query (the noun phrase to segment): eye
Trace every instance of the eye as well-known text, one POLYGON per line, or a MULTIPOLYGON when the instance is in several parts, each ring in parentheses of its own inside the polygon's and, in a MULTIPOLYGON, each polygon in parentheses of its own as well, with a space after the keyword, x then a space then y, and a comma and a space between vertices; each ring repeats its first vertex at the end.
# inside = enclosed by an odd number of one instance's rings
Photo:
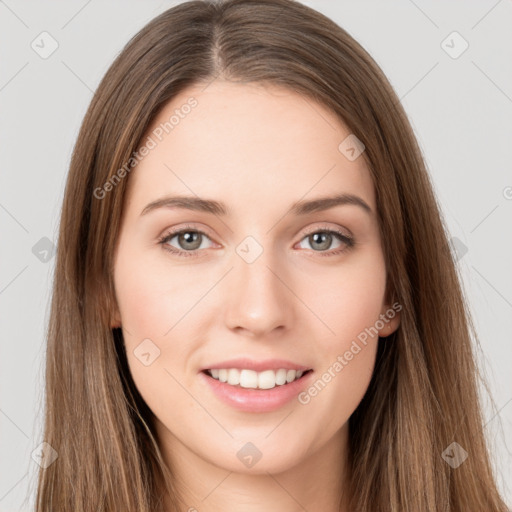
POLYGON ((204 244, 205 240, 210 240, 208 236, 203 232, 193 228, 186 228, 168 233, 159 239, 159 243, 167 250, 172 253, 182 256, 189 257, 199 256, 199 249, 205 249, 210 246, 204 244), (174 239, 178 247, 177 247, 171 243, 174 239))
POLYGON ((310 246, 313 251, 321 253, 320 256, 332 256, 348 250, 353 247, 355 243, 353 238, 345 234, 340 231, 326 228, 317 229, 311 232, 302 239, 299 245, 306 241, 310 246), (340 248, 339 250, 326 252, 329 248, 334 249, 340 248), (338 245, 332 248, 332 243, 338 241, 338 245))
MULTIPOLYGON (((172 231, 162 236, 159 240, 164 249, 178 256, 191 257, 195 257, 200 256, 200 250, 209 248, 208 241, 211 241, 207 234, 200 230, 190 227, 186 227, 179 230, 172 231)), ((299 243, 299 247, 309 249, 301 245, 305 241, 309 244, 312 251, 317 252, 319 256, 333 256, 349 250, 355 245, 354 239, 338 230, 330 228, 318 228, 306 235, 299 243), (338 245, 332 247, 332 244, 338 242, 338 245)))

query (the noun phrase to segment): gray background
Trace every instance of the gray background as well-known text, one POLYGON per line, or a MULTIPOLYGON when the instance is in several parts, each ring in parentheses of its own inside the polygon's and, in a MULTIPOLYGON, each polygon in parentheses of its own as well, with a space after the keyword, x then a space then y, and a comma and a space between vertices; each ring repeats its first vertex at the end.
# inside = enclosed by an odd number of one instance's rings
MULTIPOLYGON (((387 74, 409 115, 422 148, 458 255, 460 269, 482 346, 476 357, 488 379, 497 409, 493 411, 486 400, 486 426, 499 476, 499 485, 511 503, 512 389, 512 268, 512 176, 510 169, 512 158, 512 0, 467 1, 342 1, 312 0, 303 2, 328 15, 355 37, 367 49, 387 74), (465 42, 451 33, 456 30, 470 46, 459 56, 465 42)), ((32 1, 0 0, 0 143, 1 158, 0 219, 2 231, 2 262, 0 272, 1 331, 0 384, 0 512, 32 509, 37 464, 30 455, 41 442, 44 345, 54 259, 50 248, 56 241, 58 218, 68 165, 79 126, 94 91, 111 62, 131 36, 156 15, 179 2, 143 1, 32 1), (53 38, 59 46, 53 54, 43 59, 39 53, 50 50, 53 38), (38 36, 45 31, 52 36, 38 36)))

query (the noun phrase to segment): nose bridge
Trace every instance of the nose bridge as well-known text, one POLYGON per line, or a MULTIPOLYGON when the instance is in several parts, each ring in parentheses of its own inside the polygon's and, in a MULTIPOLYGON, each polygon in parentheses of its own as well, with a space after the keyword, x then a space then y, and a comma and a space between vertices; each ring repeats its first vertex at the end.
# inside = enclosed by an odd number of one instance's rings
POLYGON ((292 317, 293 305, 290 301, 293 297, 282 281, 286 281, 285 276, 280 276, 282 266, 278 264, 277 257, 268 246, 263 248, 262 244, 247 237, 235 250, 232 273, 229 281, 228 300, 226 304, 226 323, 231 328, 237 328, 249 331, 256 335, 267 333, 277 328, 290 327, 292 317))

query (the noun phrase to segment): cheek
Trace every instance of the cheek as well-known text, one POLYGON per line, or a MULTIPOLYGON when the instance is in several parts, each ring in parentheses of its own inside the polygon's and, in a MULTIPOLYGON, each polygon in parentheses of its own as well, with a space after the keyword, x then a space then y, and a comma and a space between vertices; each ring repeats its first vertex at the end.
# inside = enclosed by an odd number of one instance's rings
POLYGON ((176 374, 175 367, 185 360, 188 347, 179 343, 168 344, 170 340, 177 339, 178 333, 186 324, 185 319, 178 324, 179 319, 184 317, 189 306, 187 288, 176 272, 172 274, 142 256, 137 257, 136 252, 125 248, 116 261, 115 272, 115 286, 129 370, 137 389, 150 409, 159 416, 161 411, 169 410, 170 396, 173 403, 180 404, 173 418, 181 421, 189 406, 182 388, 173 377, 173 375, 181 381, 181 377, 176 374))
POLYGON ((341 266, 338 271, 329 273, 324 279, 316 279, 315 293, 310 295, 308 304, 325 325, 320 343, 322 352, 332 355, 333 350, 339 352, 347 349, 351 341, 360 335, 364 338, 366 330, 375 325, 382 311, 384 300, 386 283, 385 272, 385 265, 381 254, 376 251, 365 258, 354 259, 353 263, 341 266))
POLYGON ((378 316, 378 308, 367 308, 366 313, 358 311, 352 316, 347 313, 340 314, 340 319, 334 326, 338 335, 323 338, 317 342, 317 353, 322 355, 322 361, 316 370, 316 379, 298 396, 299 401, 309 413, 304 416, 305 427, 315 430, 320 428, 315 419, 323 418, 318 436, 333 435, 340 427, 346 423, 359 404, 367 390, 373 373, 379 340, 378 335, 372 335, 371 329, 365 326, 371 325, 369 321, 375 311, 378 316))
POLYGON ((303 417, 306 423, 305 427, 317 431, 318 436, 331 436, 340 429, 349 419, 358 406, 366 392, 372 376, 378 341, 374 340, 365 345, 358 342, 350 347, 346 351, 342 351, 325 366, 312 383, 299 397, 299 402, 304 406, 306 413, 303 417), (317 418, 324 418, 319 426, 317 418), (350 353, 350 359, 346 356, 350 353))
POLYGON ((307 407, 312 406, 316 413, 326 418, 330 428, 334 431, 349 418, 365 394, 372 376, 378 344, 378 329, 375 325, 381 313, 385 294, 385 265, 380 253, 375 252, 367 260, 359 259, 356 264, 344 266, 338 273, 331 273, 329 280, 317 281, 323 283, 312 296, 311 309, 317 311, 325 326, 320 325, 316 332, 323 334, 316 338, 316 353, 321 357, 321 364, 318 369, 316 379, 305 392, 300 401, 307 407))
POLYGON ((158 403, 167 395, 178 397, 183 390, 172 377, 173 374, 182 381, 178 373, 182 371, 196 345, 197 318, 202 312, 198 300, 207 290, 206 285, 184 269, 170 268, 162 257, 155 258, 154 253, 148 256, 128 245, 122 246, 115 263, 114 281, 129 367, 135 383, 145 400, 152 409, 159 407, 158 403))
POLYGON ((205 291, 194 289, 199 286, 192 277, 177 269, 172 269, 164 265, 164 258, 151 256, 140 254, 126 247, 120 253, 115 266, 115 282, 116 294, 123 327, 134 337, 149 337, 162 338, 186 313, 197 299, 205 291))
POLYGON ((116 288, 121 319, 123 327, 134 336, 154 337, 159 338, 171 327, 171 322, 174 316, 172 309, 172 302, 163 294, 157 289, 155 289, 155 284, 161 286, 162 282, 154 284, 150 278, 141 276, 131 275, 120 284, 116 288))

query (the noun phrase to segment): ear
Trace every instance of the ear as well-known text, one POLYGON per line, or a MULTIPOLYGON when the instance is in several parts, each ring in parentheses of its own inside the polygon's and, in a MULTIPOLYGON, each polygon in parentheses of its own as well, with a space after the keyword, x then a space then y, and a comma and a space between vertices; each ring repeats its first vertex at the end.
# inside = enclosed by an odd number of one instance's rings
POLYGON ((378 329, 378 335, 383 338, 387 337, 397 330, 400 324, 400 313, 402 306, 397 301, 392 304, 388 304, 384 305, 381 311, 380 318, 379 316, 380 322, 378 320, 377 327, 382 325, 382 328, 378 329))

